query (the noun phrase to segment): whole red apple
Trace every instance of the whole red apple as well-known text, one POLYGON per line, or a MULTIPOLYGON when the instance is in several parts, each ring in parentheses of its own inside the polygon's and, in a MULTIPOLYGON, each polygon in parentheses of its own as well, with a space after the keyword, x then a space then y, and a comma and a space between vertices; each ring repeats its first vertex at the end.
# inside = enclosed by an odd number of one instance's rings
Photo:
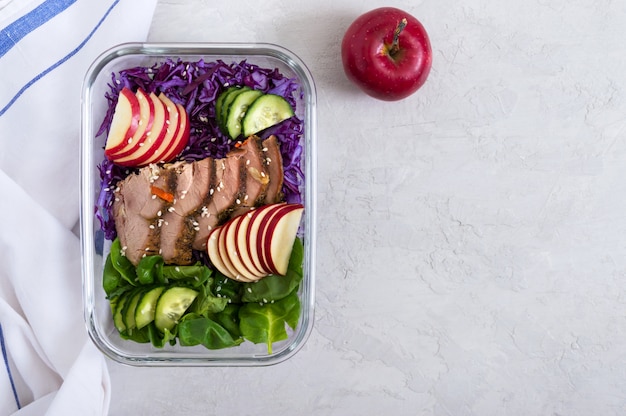
POLYGON ((422 24, 414 17, 399 9, 391 7, 382 7, 370 11, 357 18, 349 27, 344 36, 341 48, 343 67, 348 78, 372 97, 387 101, 396 101, 407 97, 412 94, 425 83, 432 65, 432 52, 428 35, 422 24))

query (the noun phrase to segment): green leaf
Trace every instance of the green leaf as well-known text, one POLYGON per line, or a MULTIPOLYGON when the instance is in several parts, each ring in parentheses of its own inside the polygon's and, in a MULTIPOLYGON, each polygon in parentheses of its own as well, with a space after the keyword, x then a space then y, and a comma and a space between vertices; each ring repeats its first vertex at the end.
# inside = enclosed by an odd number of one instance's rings
POLYGON ((228 302, 228 299, 217 295, 214 293, 213 288, 214 279, 210 278, 203 286, 199 287, 199 293, 192 308, 193 311, 200 315, 207 316, 210 314, 217 313, 223 311, 228 302))
POLYGON ((239 313, 240 305, 232 304, 227 304, 223 311, 214 315, 214 320, 219 323, 235 338, 241 338, 240 323, 238 313, 239 313))
POLYGON ((139 283, 143 285, 147 285, 162 281, 162 270, 164 262, 162 256, 153 255, 151 256, 147 256, 142 258, 137 266, 136 271, 137 278, 139 283))
POLYGON ((215 275, 215 294, 227 299, 229 303, 240 303, 242 296, 243 282, 238 282, 223 275, 221 272, 217 271, 215 275))
POLYGON ((127 330, 119 334, 122 338, 127 340, 131 340, 138 343, 146 343, 150 342, 150 339, 148 327, 143 328, 139 329, 135 328, 130 330, 127 330))
POLYGON ((263 278, 256 282, 248 283, 243 284, 242 302, 268 302, 280 300, 292 293, 299 285, 303 277, 302 263, 303 259, 303 245, 300 239, 296 239, 293 246, 287 272, 285 276, 275 275, 270 275, 263 278))
POLYGON ((176 327, 171 331, 165 328, 163 332, 158 330, 153 321, 150 324, 146 326, 149 339, 153 346, 158 348, 162 348, 168 343, 174 345, 176 341, 176 327))
POLYGON ((296 327, 300 314, 300 303, 296 290, 288 296, 280 300, 273 303, 248 303, 243 305, 239 311, 240 327, 243 337, 254 343, 263 343, 267 344, 268 350, 268 354, 272 354, 272 343, 287 339, 286 325, 289 325, 292 329, 296 327))
POLYGON ((202 285, 211 277, 212 273, 211 269, 210 269, 199 262, 195 264, 187 266, 169 265, 163 266, 162 271, 162 275, 163 283, 171 283, 171 281, 176 281, 187 284, 194 287, 198 287, 202 285))
POLYGON ((119 241, 119 238, 116 238, 113 242, 110 251, 110 256, 112 265, 120 274, 123 279, 132 285, 137 285, 137 278, 134 265, 130 261, 126 256, 122 254, 122 248, 119 241))
POLYGON ((208 349, 212 350, 232 347, 241 344, 244 339, 233 337, 229 331, 217 322, 207 317, 195 315, 196 316, 188 315, 185 320, 178 324, 178 336, 181 345, 185 346, 202 345, 208 349))
POLYGON ((110 254, 106 257, 103 273, 103 288, 107 296, 110 297, 113 292, 120 286, 123 284, 123 280, 121 274, 114 268, 112 263, 110 254))

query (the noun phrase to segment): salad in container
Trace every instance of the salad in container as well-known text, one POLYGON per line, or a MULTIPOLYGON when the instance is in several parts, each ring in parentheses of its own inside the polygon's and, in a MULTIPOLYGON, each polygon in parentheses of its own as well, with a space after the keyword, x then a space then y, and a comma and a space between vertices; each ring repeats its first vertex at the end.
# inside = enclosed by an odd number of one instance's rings
POLYGON ((86 73, 82 91, 81 168, 81 232, 85 321, 89 335, 98 348, 109 358, 130 365, 179 365, 232 366, 276 364, 292 356, 303 346, 313 326, 316 210, 315 199, 315 117, 316 95, 312 76, 300 59, 288 50, 272 44, 157 44, 135 43, 116 46, 99 56, 86 73))

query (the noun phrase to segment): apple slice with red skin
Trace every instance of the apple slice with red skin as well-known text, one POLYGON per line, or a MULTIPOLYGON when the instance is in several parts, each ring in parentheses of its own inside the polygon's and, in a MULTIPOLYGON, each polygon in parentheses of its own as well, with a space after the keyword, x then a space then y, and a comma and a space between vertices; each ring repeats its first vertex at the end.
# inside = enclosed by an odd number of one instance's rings
POLYGON ((140 145, 145 138, 145 133, 152 128, 154 117, 154 104, 147 93, 139 88, 135 94, 139 104, 139 121, 138 126, 132 137, 128 139, 125 146, 121 149, 115 152, 109 152, 108 155, 105 149, 105 156, 114 161, 132 154, 134 152, 139 149, 140 145))
POLYGON ((228 269, 235 280, 245 282, 250 282, 253 280, 246 276, 242 275, 232 262, 226 246, 226 237, 227 237, 229 228, 233 224, 234 220, 231 220, 221 226, 221 229, 218 240, 218 252, 221 259, 227 269, 228 269))
POLYGON ((262 243, 261 252, 263 260, 267 266, 267 270, 272 274, 285 275, 286 273, 295 237, 297 233, 304 208, 302 204, 288 204, 275 211, 269 220, 263 232, 262 238, 258 240, 261 245, 262 243))
POLYGON ((136 95, 129 89, 125 87, 120 92, 113 115, 105 147, 105 155, 113 154, 121 150, 127 146, 128 140, 132 138, 139 125, 140 117, 140 106, 136 95))
POLYGON ((258 241, 262 235, 262 230, 268 216, 271 216, 272 212, 287 204, 283 203, 277 203, 279 204, 265 205, 260 207, 255 210, 250 219, 245 233, 247 242, 246 241, 245 248, 247 251, 247 257, 251 259, 252 263, 256 269, 268 274, 270 273, 261 258, 261 254, 259 251, 258 241))
POLYGON ((166 160, 165 156, 172 151, 176 144, 177 137, 179 133, 181 125, 180 121, 181 113, 179 107, 161 92, 158 97, 164 104, 167 110, 169 117, 166 121, 164 136, 162 141, 158 148, 154 152, 153 156, 149 160, 145 161, 145 165, 152 163, 167 162, 170 160, 166 160))
POLYGON ((175 138, 172 142, 172 146, 163 156, 159 161, 160 162, 170 161, 180 154, 185 147, 188 143, 190 134, 190 123, 189 116, 185 108, 177 103, 175 104, 179 111, 179 124, 180 124, 178 132, 175 138))
POLYGON ((224 241, 225 254, 239 277, 251 281, 256 281, 263 277, 265 274, 261 273, 257 275, 249 270, 246 264, 242 260, 240 256, 237 244, 237 233, 239 229, 238 227, 242 220, 247 215, 243 214, 236 217, 224 225, 223 235, 224 241))
POLYGON ((148 164, 147 162, 152 158, 161 145, 167 133, 167 122, 169 119, 169 114, 165 103, 153 93, 149 93, 148 98, 152 104, 153 115, 150 129, 146 131, 135 148, 130 154, 122 155, 116 155, 111 159, 117 164, 123 166, 143 166, 148 164))
POLYGON ((254 209, 242 215, 241 216, 241 220, 237 222, 235 229, 236 241, 235 248, 236 246, 236 252, 241 261, 253 275, 261 277, 265 276, 268 273, 256 267, 250 255, 247 245, 248 245, 247 234, 248 226, 254 213, 254 209))
POLYGON ((267 260, 264 250, 265 246, 264 241, 272 235, 267 233, 268 227, 275 215, 280 212, 283 208, 287 207, 287 204, 283 204, 280 206, 271 206, 271 210, 261 220, 258 227, 258 232, 257 237, 253 243, 256 244, 256 251, 259 262, 264 271, 266 271, 269 275, 272 271, 267 260))
POLYGON ((223 274, 227 277, 231 279, 235 279, 235 277, 223 262, 220 254, 218 245, 219 239, 222 229, 222 227, 215 227, 210 233, 207 242, 207 253, 213 265, 223 274))

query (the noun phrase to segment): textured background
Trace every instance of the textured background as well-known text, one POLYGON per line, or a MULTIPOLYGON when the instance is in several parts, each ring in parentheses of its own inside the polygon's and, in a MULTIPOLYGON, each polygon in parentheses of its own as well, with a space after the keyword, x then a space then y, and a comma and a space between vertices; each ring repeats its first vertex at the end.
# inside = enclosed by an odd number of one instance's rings
POLYGON ((626 2, 605 0, 419 1, 381 3, 369 0, 299 2, 164 0, 158 3, 150 35, 150 41, 261 41, 281 44, 304 59, 314 76, 318 94, 318 179, 319 229, 316 321, 307 345, 289 361, 267 368, 145 369, 110 363, 113 386, 111 414, 186 414, 281 415, 626 415, 626 2), (418 17, 429 31, 434 53, 433 69, 427 83, 416 95, 397 103, 381 103, 357 91, 343 75, 340 57, 341 36, 358 14, 382 5, 395 5, 418 17))

